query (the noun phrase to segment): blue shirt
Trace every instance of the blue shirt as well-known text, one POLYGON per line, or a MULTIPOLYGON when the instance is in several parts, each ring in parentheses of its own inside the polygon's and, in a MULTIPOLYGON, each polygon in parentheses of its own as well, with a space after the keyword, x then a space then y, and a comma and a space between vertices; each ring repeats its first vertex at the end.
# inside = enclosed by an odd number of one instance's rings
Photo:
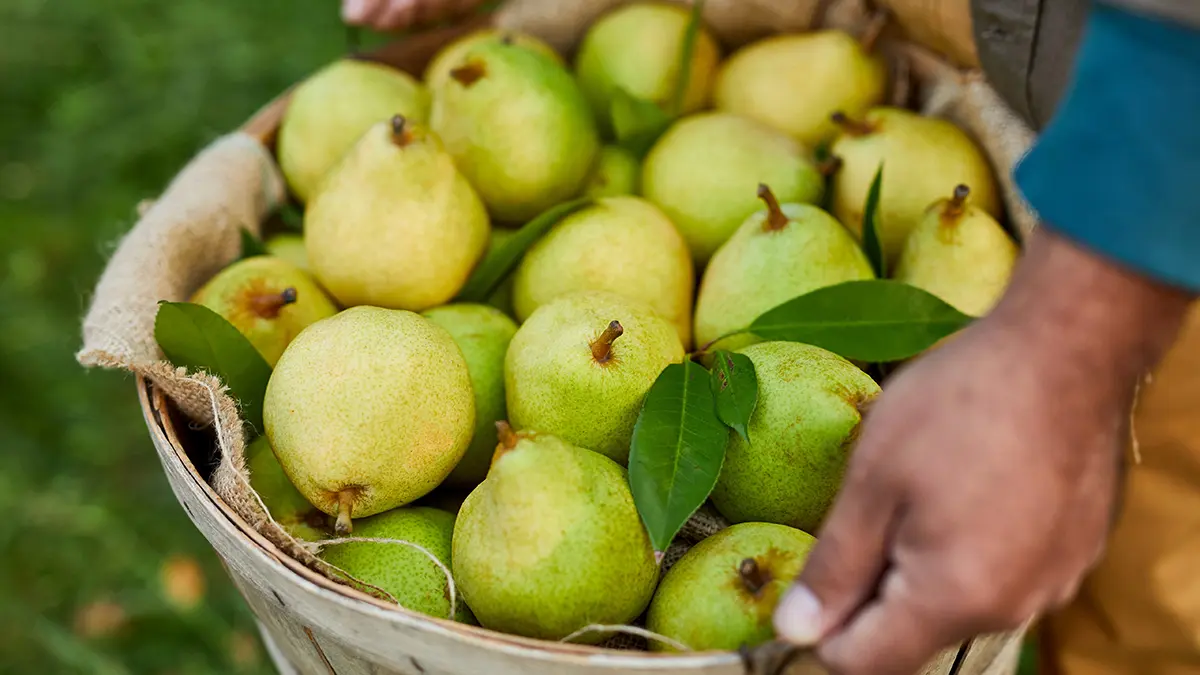
POLYGON ((1074 78, 1056 113, 1030 153, 1017 166, 1013 175, 1024 196, 1046 226, 1109 258, 1159 280, 1200 292, 1200 30, 1098 4, 1092 9, 1077 58, 1074 78))

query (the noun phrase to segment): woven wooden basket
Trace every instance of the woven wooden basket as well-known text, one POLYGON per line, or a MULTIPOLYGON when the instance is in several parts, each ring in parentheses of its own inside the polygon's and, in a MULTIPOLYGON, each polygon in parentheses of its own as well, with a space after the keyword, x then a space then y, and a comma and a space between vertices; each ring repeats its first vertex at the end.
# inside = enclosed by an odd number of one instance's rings
MULTIPOLYGON (((173 491, 190 518, 212 545, 256 616, 271 654, 282 673, 313 675, 376 675, 571 674, 739 675, 743 673, 773 673, 818 674, 826 672, 809 656, 772 644, 747 656, 725 652, 671 655, 560 644, 526 639, 413 613, 325 578, 290 557, 260 534, 218 497, 208 482, 214 465, 212 437, 194 428, 152 381, 139 375, 137 385, 145 420, 173 491)), ((1020 641, 1019 634, 982 637, 943 653, 923 671, 926 675, 972 674, 1000 675, 1014 672, 1020 641)), ((480 19, 457 27, 426 33, 384 48, 367 56, 419 75, 438 48, 489 21, 480 19)), ((259 111, 241 129, 270 150, 289 97, 286 92, 259 111)))

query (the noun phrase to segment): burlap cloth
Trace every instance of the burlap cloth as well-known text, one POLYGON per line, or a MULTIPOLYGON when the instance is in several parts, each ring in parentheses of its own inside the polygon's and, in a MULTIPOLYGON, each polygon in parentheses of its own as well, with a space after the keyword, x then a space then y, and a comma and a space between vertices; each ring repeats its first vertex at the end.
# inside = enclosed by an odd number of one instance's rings
MULTIPOLYGON (((241 227, 258 234, 263 221, 285 198, 284 183, 272 156, 255 136, 237 131, 219 139, 192 159, 154 203, 147 203, 138 222, 120 244, 101 277, 83 324, 83 346, 76 357, 83 366, 116 368, 144 376, 165 393, 193 423, 213 427, 220 461, 212 480, 215 491, 245 521, 288 554, 338 582, 355 584, 324 564, 306 547, 273 522, 251 489, 244 456, 245 435, 237 406, 218 379, 205 373, 189 373, 166 362, 155 341, 153 327, 159 300, 184 301, 206 280, 240 255, 241 227)), ((976 71, 957 69, 932 53, 886 33, 880 45, 890 57, 896 82, 892 100, 954 120, 977 138, 998 170, 1007 200, 1010 227, 1021 237, 1035 224, 1008 180, 1009 170, 1030 145, 1033 136, 976 71)), ((859 0, 709 0, 704 17, 728 50, 773 32, 802 30, 817 25, 861 31, 871 17, 859 0)), ((568 54, 589 23, 623 0, 512 0, 493 17, 498 26, 534 33, 568 54)), ((702 510, 689 524, 667 560, 672 563, 691 544, 725 526, 712 512, 702 510)))

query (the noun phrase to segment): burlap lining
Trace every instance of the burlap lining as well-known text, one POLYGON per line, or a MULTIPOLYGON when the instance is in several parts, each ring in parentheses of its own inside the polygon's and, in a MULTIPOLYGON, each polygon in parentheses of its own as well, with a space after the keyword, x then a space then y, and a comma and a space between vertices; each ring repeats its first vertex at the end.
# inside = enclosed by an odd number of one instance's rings
MULTIPOLYGON (((258 233, 265 218, 285 197, 284 183, 271 155, 256 139, 239 132, 218 139, 194 158, 154 202, 143 202, 139 221, 120 244, 101 277, 83 324, 83 347, 76 356, 81 365, 119 369, 145 376, 164 392, 194 424, 213 426, 221 459, 211 481, 216 492, 244 520, 282 550, 323 575, 382 597, 378 591, 352 580, 317 558, 310 547, 294 539, 272 520, 250 485, 244 454, 245 440, 239 409, 217 377, 204 373, 188 373, 165 362, 154 338, 154 321, 159 300, 181 301, 240 254, 240 228, 258 233)), ((921 111, 954 120, 978 139, 998 170, 1009 211, 1009 222, 1018 237, 1027 234, 1036 223, 1008 179, 1009 170, 1029 147, 1034 135, 1001 101, 980 73, 958 71, 929 52, 885 36, 882 44, 900 77, 896 94, 921 111)), ((859 0, 710 0, 705 17, 725 45, 735 45, 778 31, 806 29, 819 17, 822 25, 857 31, 869 16, 859 0)), ((495 17, 498 25, 539 35, 567 53, 588 24, 622 0, 513 0, 495 17)), ((666 555, 663 568, 668 568, 692 545, 728 524, 707 507, 696 514, 666 555)), ((614 648, 645 648, 644 639, 619 635, 605 645, 614 648)))

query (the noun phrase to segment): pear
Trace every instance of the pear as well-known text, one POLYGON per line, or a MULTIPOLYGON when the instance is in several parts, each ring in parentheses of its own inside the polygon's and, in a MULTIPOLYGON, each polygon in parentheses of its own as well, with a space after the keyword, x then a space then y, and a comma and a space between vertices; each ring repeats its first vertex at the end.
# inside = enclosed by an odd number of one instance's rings
POLYGON ((564 67, 546 55, 511 44, 484 41, 466 50, 447 82, 433 90, 431 125, 461 169, 478 191, 494 217, 502 222, 523 223, 550 207, 579 194, 600 146, 595 125, 581 90, 564 67))
MULTIPOLYGON (((611 12, 594 23, 584 37, 576 58, 577 77, 598 119, 606 130, 612 131, 611 106, 618 88, 637 98, 654 102, 665 110, 672 105, 681 72, 680 63, 685 37, 690 20, 689 8, 657 3, 634 3, 611 12)), ((720 56, 717 43, 708 29, 702 26, 697 34, 681 113, 690 113, 706 107, 710 98, 712 83, 720 56)))
POLYGON ((313 198, 324 178, 370 127, 397 114, 418 122, 427 120, 430 103, 429 93, 421 83, 406 73, 381 64, 359 60, 343 59, 328 65, 298 85, 293 92, 278 133, 277 154, 280 167, 293 193, 305 204, 313 198))
MULTIPOLYGON (((487 300, 487 304, 500 310, 511 317, 515 317, 515 311, 513 307, 513 275, 509 274, 496 288, 487 300)), ((509 229, 497 227, 492 229, 490 242, 483 260, 479 263, 479 267, 483 267, 489 264, 498 254, 507 241, 517 234, 520 230, 509 229)))
POLYGON ((496 308, 477 304, 456 304, 443 306, 426 311, 424 316, 447 331, 461 350, 467 365, 474 394, 476 414, 475 432, 467 452, 446 480, 449 485, 473 486, 484 480, 497 442, 495 422, 506 419, 504 384, 504 363, 508 346, 518 327, 512 319, 496 308))
POLYGON ((604 199, 566 218, 527 252, 514 275, 513 298, 517 319, 526 320, 539 307, 556 298, 577 291, 608 291, 649 306, 660 316, 674 324, 684 345, 690 344, 692 304, 694 288, 694 266, 686 243, 670 220, 650 202, 634 197, 613 197, 604 199))
POLYGON ((585 197, 598 198, 637 194, 639 190, 640 174, 641 168, 638 159, 630 152, 618 146, 609 145, 602 148, 598 156, 584 187, 583 193, 585 197))
POLYGON ((992 216, 969 203, 970 189, 965 185, 959 185, 952 196, 934 203, 907 239, 894 274, 896 279, 921 288, 939 297, 964 313, 973 316, 982 316, 989 312, 1006 289, 1020 251, 1002 227, 992 216))
POLYGON ((295 233, 282 233, 270 237, 264 242, 264 246, 269 254, 285 260, 305 271, 311 273, 311 268, 308 262, 303 236, 295 233))
POLYGON ((829 118, 834 112, 841 111, 856 117, 881 101, 885 92, 887 73, 885 62, 844 31, 822 30, 808 33, 776 36, 757 41, 735 53, 722 66, 715 84, 714 95, 716 108, 757 120, 787 133, 808 147, 814 147, 836 135, 838 128, 829 118))
POLYGON ((295 538, 306 541, 315 542, 327 537, 332 524, 328 516, 308 502, 294 486, 284 472, 265 436, 261 436, 246 449, 247 464, 250 474, 251 487, 258 495, 273 519, 295 538))
POLYGON ((975 206, 996 217, 1001 211, 994 175, 986 157, 967 134, 949 121, 921 116, 911 111, 888 107, 871 109, 860 121, 838 113, 833 118, 843 130, 831 147, 831 154, 840 159, 841 167, 832 177, 832 212, 850 229, 861 236, 863 211, 870 186, 881 163, 884 167, 879 207, 881 243, 889 263, 895 263, 909 234, 922 219, 927 208, 956 185, 965 184, 971 187, 975 206))
MULTIPOLYGON (((635 507, 624 470, 612 460, 547 434, 514 433, 503 424, 495 460, 485 481, 468 496, 459 512, 453 538, 453 573, 462 594, 483 626, 508 633, 550 640, 561 639, 590 624, 628 624, 643 612, 652 596, 659 575, 654 551, 635 507)), ((586 633, 578 642, 599 642, 606 636, 586 633)))
POLYGON ((453 159, 429 131, 398 116, 372 127, 329 177, 322 191, 306 211, 304 224, 307 255, 319 281, 345 306, 364 305, 419 311, 445 303, 456 295, 485 251, 490 229, 485 208, 466 178, 457 170, 453 159))
MULTIPOLYGON (((320 555, 322 559, 361 581, 387 591, 402 607, 441 619, 449 618, 450 606, 449 587, 445 572, 422 552, 404 544, 385 542, 348 542, 324 547, 320 555)), ((449 569, 452 563, 451 554, 455 516, 443 510, 424 507, 409 507, 395 509, 358 521, 354 537, 405 541, 423 547, 449 569)), ((454 620, 464 623, 477 623, 460 596, 456 601, 454 620)))
POLYGON ((788 525, 809 532, 817 532, 838 490, 865 405, 879 393, 880 387, 864 372, 841 357, 817 347, 791 342, 763 342, 739 350, 753 361, 759 385, 758 402, 748 426, 750 444, 731 431, 725 461, 711 498, 715 507, 732 522, 762 521, 788 525))
POLYGON ((680 230, 688 242, 697 263, 705 264, 712 255, 759 206, 754 192, 760 183, 768 184, 782 203, 817 203, 824 193, 824 180, 808 151, 789 136, 758 122, 727 113, 704 113, 679 120, 659 139, 643 163, 642 194, 661 208, 680 230))
POLYGON ((424 74, 424 81, 430 89, 437 89, 446 83, 451 76, 451 71, 460 65, 465 54, 474 47, 484 43, 503 42, 538 52, 560 64, 565 66, 561 56, 548 44, 535 36, 520 32, 498 30, 489 28, 477 30, 449 44, 436 54, 427 67, 424 74))
POLYGON ((683 361, 684 351, 676 329, 647 306, 610 293, 593 291, 567 294, 539 307, 520 328, 510 344, 505 363, 505 382, 509 420, 515 428, 553 434, 567 442, 603 454, 623 464, 627 463, 633 429, 644 397, 662 370, 669 364, 683 361))
POLYGON ((213 277, 192 296, 192 302, 203 305, 225 318, 253 344, 269 365, 274 366, 290 342, 307 326, 317 321, 334 315, 338 311, 331 300, 307 273, 283 259, 272 256, 254 256, 234 263, 213 277))
MULTIPOLYGON (((822 287, 848 281, 874 278, 873 268, 852 235, 834 218, 817 207, 806 204, 780 204, 767 186, 761 185, 758 192, 768 209, 753 214, 715 254, 704 272, 696 304, 695 335, 697 344, 706 345, 730 333, 747 327, 761 314, 793 298, 822 287)), ((720 348, 736 349, 757 341, 753 336, 739 335, 720 342, 720 348)))
POLYGON ((340 535, 351 531, 351 517, 367 517, 412 502, 442 483, 463 456, 474 432, 475 412, 469 371, 462 353, 446 330, 413 312, 364 306, 352 308, 308 327, 293 341, 271 374, 263 401, 265 431, 285 472, 308 501, 326 513, 337 516, 336 530, 340 535))
MULTIPOLYGON (((733 525, 705 539, 689 550, 664 576, 649 609, 646 626, 650 631, 672 638, 697 651, 717 650, 732 651, 761 644, 774 638, 772 618, 775 607, 783 594, 800 572, 816 539, 803 531, 782 525, 767 523, 742 523, 733 525)), ((661 643, 651 640, 651 647, 658 650, 670 649, 661 643)))

